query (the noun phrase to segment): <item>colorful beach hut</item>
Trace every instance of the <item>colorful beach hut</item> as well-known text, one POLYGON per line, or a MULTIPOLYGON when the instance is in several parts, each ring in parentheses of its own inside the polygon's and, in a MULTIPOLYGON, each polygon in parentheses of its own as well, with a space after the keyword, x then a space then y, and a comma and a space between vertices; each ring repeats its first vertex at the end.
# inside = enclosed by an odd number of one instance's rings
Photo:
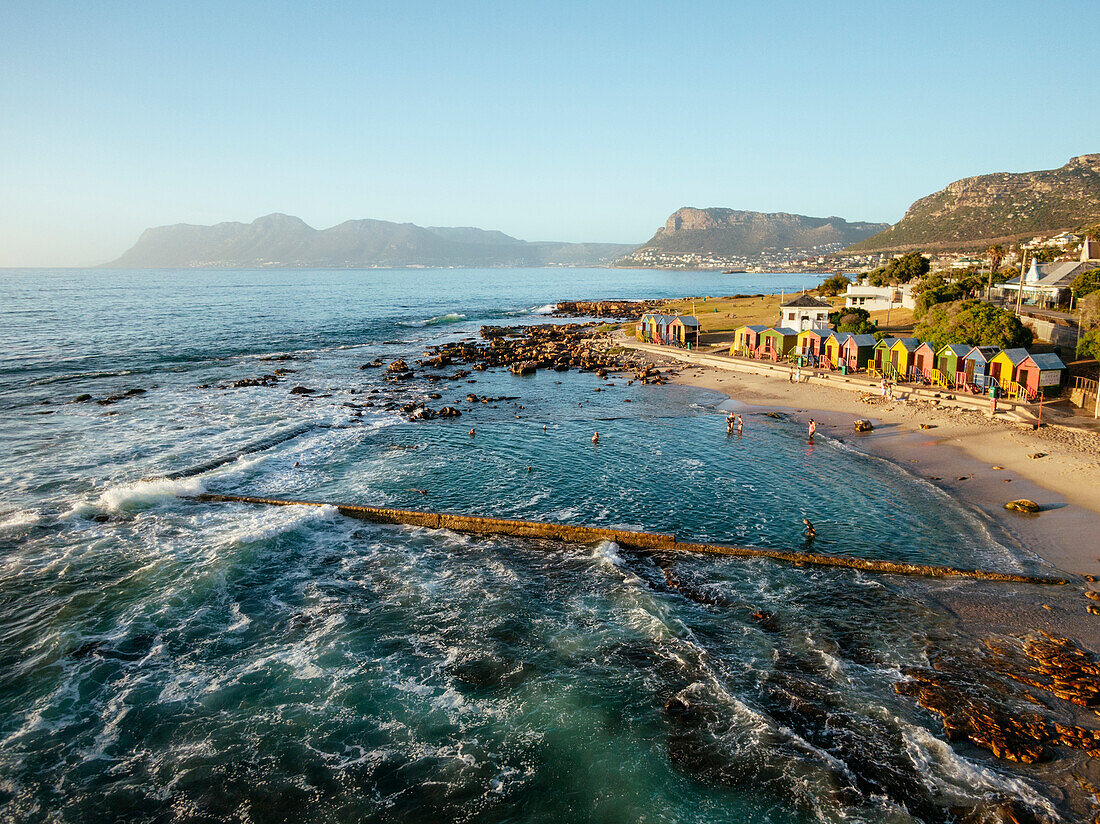
POLYGON ((1042 392, 1045 387, 1060 385, 1066 367, 1057 355, 1051 353, 1029 354, 1017 367, 1017 373, 1016 382, 1028 400, 1032 400, 1042 392))
POLYGON ((874 336, 870 334, 862 334, 860 335, 848 335, 841 345, 840 357, 846 364, 849 371, 854 371, 866 369, 867 365, 873 354, 876 344, 874 336))
POLYGON ((959 378, 963 377, 964 369, 962 362, 972 347, 965 344, 948 344, 941 348, 937 354, 936 361, 936 371, 939 375, 934 375, 935 381, 946 388, 956 388, 959 384, 959 378))
POLYGON ((972 347, 962 361, 963 384, 976 392, 983 392, 987 390, 989 381, 989 363, 1000 350, 997 346, 972 347))
POLYGON ((795 350, 811 363, 816 365, 819 357, 823 354, 823 348, 824 340, 831 330, 825 329, 806 329, 797 334, 795 350))
POLYGON ((792 329, 784 327, 769 327, 762 332, 759 337, 759 346, 762 351, 763 356, 775 360, 785 357, 793 350, 797 342, 798 332, 792 329))
POLYGON ((915 338, 897 338, 891 347, 889 356, 892 373, 891 377, 897 380, 910 380, 913 358, 916 350, 921 342, 915 338))
POLYGON ((875 344, 873 350, 873 366, 875 371, 879 374, 883 374, 884 366, 890 363, 890 351, 897 339, 890 337, 884 337, 875 344))
POLYGON ((1016 380, 1016 372, 1018 365, 1028 357, 1027 349, 1020 348, 1014 348, 999 352, 989 361, 989 374, 991 379, 996 381, 996 385, 1003 389, 1008 393, 1013 391, 1016 380))
POLYGON ((915 350, 912 357, 912 371, 914 375, 927 382, 932 382, 934 370, 935 372, 936 353, 933 347, 927 342, 923 342, 915 350))
POLYGON ((689 348, 698 348, 699 322, 694 316, 678 315, 673 317, 668 327, 669 333, 669 343, 689 348))
POLYGON ((853 335, 847 332, 840 332, 832 331, 825 338, 822 344, 822 353, 828 364, 835 368, 839 366, 841 349, 843 343, 853 335))
POLYGON ((730 355, 751 356, 757 349, 759 345, 759 335, 769 327, 765 325, 744 325, 735 330, 733 343, 730 350, 730 355))

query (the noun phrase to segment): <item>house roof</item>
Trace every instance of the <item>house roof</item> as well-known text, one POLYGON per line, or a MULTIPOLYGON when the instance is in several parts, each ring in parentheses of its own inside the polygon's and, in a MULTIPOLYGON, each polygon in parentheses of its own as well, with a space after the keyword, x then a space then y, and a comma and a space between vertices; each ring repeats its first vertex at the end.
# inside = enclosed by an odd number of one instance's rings
POLYGON ((965 344, 948 344, 941 348, 937 354, 941 354, 948 349, 958 357, 965 357, 973 347, 965 344))
POLYGON ((1027 358, 1029 354, 1026 349, 1020 348, 1012 348, 1014 349, 1004 350, 998 355, 1003 355, 1009 359, 1013 366, 1017 365, 1027 358))
POLYGON ((697 319, 694 316, 678 315, 673 320, 679 320, 683 325, 688 326, 698 326, 699 324, 697 319))
POLYGON ((881 345, 887 348, 892 348, 898 339, 890 337, 885 337, 876 343, 876 346, 881 345))
POLYGON ((1029 356, 1033 363, 1041 370, 1060 370, 1065 368, 1065 365, 1057 355, 1053 353, 1042 353, 1038 354, 1032 354, 1029 356))
POLYGON ((899 338, 894 340, 894 344, 890 348, 899 344, 904 347, 908 351, 913 351, 920 345, 920 341, 915 338, 899 338))
POLYGON ((848 338, 853 337, 853 334, 848 332, 839 332, 832 329, 826 337, 825 339, 832 338, 836 339, 838 343, 843 344, 848 338))
POLYGON ((813 297, 804 293, 795 298, 780 304, 782 308, 791 307, 822 308, 832 308, 831 304, 826 301, 813 297))
MULTIPOLYGON (((1076 275, 1095 267, 1092 263, 1076 261, 1064 261, 1053 263, 1041 264, 1035 263, 1030 267, 1024 279, 1024 288, 1062 288, 1070 286, 1076 275)), ((1014 286, 1019 287, 1020 278, 1016 277, 1006 282, 1005 286, 1014 286)))
POLYGON ((769 327, 764 331, 773 331, 781 335, 786 336, 797 336, 798 332, 795 330, 785 327, 769 327))

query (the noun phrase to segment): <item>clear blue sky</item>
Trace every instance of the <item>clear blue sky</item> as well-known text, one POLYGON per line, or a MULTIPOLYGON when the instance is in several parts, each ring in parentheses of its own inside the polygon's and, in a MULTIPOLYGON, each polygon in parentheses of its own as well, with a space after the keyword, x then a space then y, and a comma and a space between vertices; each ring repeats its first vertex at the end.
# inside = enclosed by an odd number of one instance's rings
POLYGON ((895 222, 913 200, 965 175, 1058 167, 1073 155, 1100 150, 1096 2, 759 2, 501 3, 63 2, 8 0, 0 4, 0 266, 90 264, 118 256, 149 225, 247 220, 275 211, 295 214, 318 228, 361 217, 499 229, 525 239, 643 241, 680 205, 716 206, 895 222))

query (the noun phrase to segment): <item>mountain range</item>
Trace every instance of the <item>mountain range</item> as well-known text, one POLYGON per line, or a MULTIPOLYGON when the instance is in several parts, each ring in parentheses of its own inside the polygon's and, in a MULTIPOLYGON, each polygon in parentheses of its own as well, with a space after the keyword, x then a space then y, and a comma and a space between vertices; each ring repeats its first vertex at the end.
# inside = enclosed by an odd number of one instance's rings
POLYGON ((897 224, 849 247, 848 252, 971 249, 1074 229, 1100 220, 1100 153, 1075 157, 1058 169, 1016 173, 996 173, 961 179, 939 191, 915 201, 897 224))
POLYGON ((252 223, 226 222, 211 226, 180 224, 146 229, 132 248, 105 266, 115 268, 257 268, 261 267, 356 268, 426 266, 486 267, 507 266, 579 266, 607 264, 634 249, 634 244, 542 242, 526 242, 500 232, 466 227, 422 227, 414 224, 365 219, 348 221, 327 229, 317 230, 296 217, 277 213, 256 219, 252 223))
POLYGON ((851 244, 873 235, 888 227, 885 223, 850 222, 840 217, 814 217, 785 213, 765 213, 713 207, 709 208, 683 207, 673 213, 651 239, 634 253, 639 254, 649 251, 671 255, 698 253, 726 256, 755 257, 768 251, 791 250, 808 250, 830 244, 851 244))

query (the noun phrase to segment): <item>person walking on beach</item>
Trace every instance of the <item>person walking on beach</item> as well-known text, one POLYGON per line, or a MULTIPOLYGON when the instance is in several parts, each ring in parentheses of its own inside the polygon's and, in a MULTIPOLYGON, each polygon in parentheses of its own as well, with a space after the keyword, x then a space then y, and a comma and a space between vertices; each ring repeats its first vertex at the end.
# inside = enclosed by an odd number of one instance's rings
POLYGON ((880 387, 882 400, 887 398, 888 385, 888 381, 884 378, 883 378, 880 387))
POLYGON ((812 442, 817 429, 817 425, 814 419, 811 418, 808 423, 808 439, 812 442))

